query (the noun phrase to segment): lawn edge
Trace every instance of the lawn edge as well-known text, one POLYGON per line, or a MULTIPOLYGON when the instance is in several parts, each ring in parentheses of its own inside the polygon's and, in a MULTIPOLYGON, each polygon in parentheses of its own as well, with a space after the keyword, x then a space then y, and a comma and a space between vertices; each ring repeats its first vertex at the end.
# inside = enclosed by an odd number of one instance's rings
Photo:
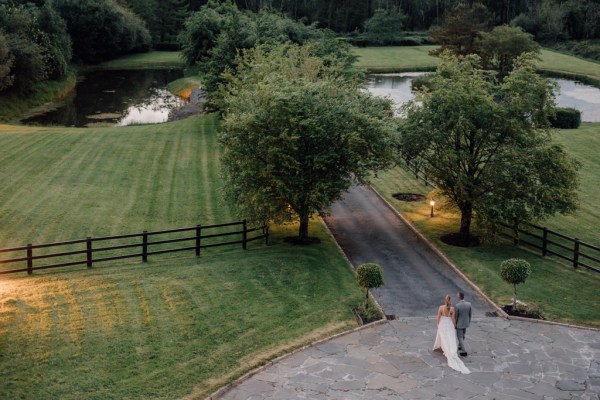
MULTIPOLYGON (((385 313, 383 309, 371 293, 369 293, 369 297, 374 303, 384 317, 385 318, 342 332, 323 338, 296 349, 288 353, 278 357, 250 371, 233 381, 220 388, 204 399, 211 400, 217 399, 231 390, 235 387, 248 380, 252 377, 286 358, 296 354, 302 351, 333 339, 349 334, 386 322, 385 313)), ((320 214, 319 219, 322 224, 344 260, 351 271, 356 277, 356 272, 353 265, 333 235, 331 231, 320 214)))
POLYGON ((242 383, 248 380, 255 375, 265 370, 275 364, 283 360, 300 352, 336 338, 369 328, 380 324, 388 322, 384 317, 383 319, 360 326, 347 331, 341 332, 313 342, 309 344, 296 349, 288 353, 271 360, 260 366, 246 373, 239 378, 218 389, 207 397, 204 400, 213 400, 217 399, 242 383))

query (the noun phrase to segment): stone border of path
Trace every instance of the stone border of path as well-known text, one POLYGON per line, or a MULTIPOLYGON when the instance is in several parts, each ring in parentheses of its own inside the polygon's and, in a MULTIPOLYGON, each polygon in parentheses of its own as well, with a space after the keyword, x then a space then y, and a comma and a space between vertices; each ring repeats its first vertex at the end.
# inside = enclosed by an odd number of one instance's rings
POLYGON ((386 199, 372 186, 369 187, 374 191, 381 200, 385 202, 390 209, 422 240, 440 257, 466 282, 483 298, 499 312, 501 316, 507 319, 546 324, 562 326, 571 328, 584 329, 600 332, 600 328, 596 328, 558 322, 513 316, 510 316, 505 312, 496 304, 474 283, 463 273, 458 268, 450 259, 427 238, 413 226, 411 222, 406 219, 401 213, 396 210, 390 202, 386 199))
POLYGON ((346 331, 324 338, 294 350, 291 352, 278 357, 250 371, 228 384, 218 389, 207 397, 204 400, 215 400, 222 396, 234 387, 239 385, 259 373, 277 363, 283 360, 309 348, 317 346, 323 343, 339 337, 353 333, 383 323, 388 322, 384 317, 383 319, 346 331))
MULTIPOLYGON (((276 363, 284 359, 309 348, 339 337, 359 331, 363 329, 383 323, 387 321, 384 310, 371 293, 369 293, 369 297, 374 303, 384 317, 380 320, 369 323, 347 331, 341 332, 336 334, 316 341, 301 347, 274 359, 246 373, 232 382, 218 389, 207 397, 204 400, 212 400, 217 399, 226 393, 234 387, 237 386, 276 363)), ((339 252, 346 262, 351 271, 356 275, 356 272, 351 262, 335 239, 329 228, 321 216, 318 217, 332 239, 339 252)))

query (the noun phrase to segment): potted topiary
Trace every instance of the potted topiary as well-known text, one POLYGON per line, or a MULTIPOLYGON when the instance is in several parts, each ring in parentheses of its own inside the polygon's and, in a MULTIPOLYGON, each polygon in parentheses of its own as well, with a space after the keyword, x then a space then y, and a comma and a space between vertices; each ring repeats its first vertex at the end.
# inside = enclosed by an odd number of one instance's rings
POLYGON ((516 286, 519 284, 524 283, 531 273, 531 266, 526 260, 520 259, 509 259, 502 262, 500 266, 500 277, 506 282, 513 285, 513 297, 512 310, 517 311, 518 306, 516 286))
POLYGON ((380 287, 384 284, 383 274, 383 270, 378 264, 372 263, 367 263, 359 266, 356 271, 357 273, 357 280, 360 286, 366 289, 365 309, 368 309, 368 305, 369 289, 380 287))

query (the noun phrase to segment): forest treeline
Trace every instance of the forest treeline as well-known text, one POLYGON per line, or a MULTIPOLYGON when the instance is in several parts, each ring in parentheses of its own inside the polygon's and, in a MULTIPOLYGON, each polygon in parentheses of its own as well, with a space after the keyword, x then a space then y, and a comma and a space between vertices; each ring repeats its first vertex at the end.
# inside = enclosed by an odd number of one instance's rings
MULTIPOLYGON (((151 50, 180 50, 186 39, 184 31, 199 10, 225 1, 211 0, 0 0, 0 91, 7 90, 22 92, 31 89, 36 83, 49 79, 59 79, 67 74, 70 63, 93 64, 130 53, 151 50)), ((503 24, 515 25, 532 34, 538 42, 553 46, 559 46, 584 56, 600 59, 600 0, 438 0, 224 0, 241 11, 271 11, 284 20, 289 18, 313 29, 325 28, 345 37, 350 43, 362 45, 401 44, 420 44, 427 40, 427 34, 417 35, 418 40, 407 40, 407 32, 419 31, 423 32, 440 25, 451 11, 460 4, 470 7, 480 3, 485 9, 488 28, 503 24)))

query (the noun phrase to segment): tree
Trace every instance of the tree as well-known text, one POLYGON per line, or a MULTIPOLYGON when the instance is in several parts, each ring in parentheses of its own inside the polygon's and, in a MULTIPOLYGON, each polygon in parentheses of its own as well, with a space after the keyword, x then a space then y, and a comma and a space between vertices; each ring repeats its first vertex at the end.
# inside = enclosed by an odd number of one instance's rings
POLYGON ((531 273, 531 266, 526 260, 520 259, 509 259, 502 262, 500 268, 500 274, 502 279, 513 286, 513 309, 517 310, 517 295, 516 286, 519 284, 524 283, 531 273))
POLYGON ((497 71, 500 78, 505 77, 512 69, 515 61, 522 53, 531 53, 539 55, 540 51, 540 47, 534 40, 532 35, 525 32, 520 27, 512 27, 505 25, 495 27, 492 31, 481 33, 475 44, 477 53, 481 58, 484 68, 492 69, 497 71))
POLYGON ((84 62, 96 63, 132 52, 150 50, 151 38, 148 30, 141 19, 130 10, 111 0, 90 0, 86 1, 72 0, 54 0, 55 8, 67 24, 68 31, 73 41, 73 51, 75 56, 84 62))
POLYGON ((72 41, 67 31, 67 27, 65 22, 55 10, 51 6, 49 1, 43 5, 39 10, 39 15, 37 19, 40 29, 43 33, 40 37, 42 40, 42 46, 46 51, 47 55, 48 73, 50 79, 57 79, 66 75, 72 56, 72 41))
POLYGON ((525 55, 517 59, 515 66, 502 83, 498 83, 491 73, 478 67, 479 59, 475 54, 462 58, 445 53, 431 83, 431 91, 420 92, 421 107, 414 101, 408 103, 402 108, 407 118, 402 128, 401 141, 402 156, 407 160, 420 163, 440 190, 461 213, 460 238, 468 241, 474 212, 484 217, 493 215, 490 208, 494 205, 502 207, 511 202, 525 206, 525 212, 510 211, 512 215, 527 219, 546 216, 558 211, 568 211, 576 201, 576 193, 572 185, 575 163, 550 139, 548 118, 554 111, 552 84, 535 73, 532 58, 525 55), (552 171, 556 176, 541 178, 545 171, 552 171), (545 192, 543 199, 535 196, 545 192), (561 192, 554 197, 554 190, 561 192))
POLYGON ((243 52, 235 72, 226 74, 226 85, 221 86, 218 106, 223 112, 221 142, 224 147, 222 162, 228 198, 236 203, 242 217, 263 223, 299 220, 298 242, 309 242, 308 225, 310 217, 315 213, 326 208, 356 182, 365 182, 371 171, 388 166, 393 158, 393 144, 396 127, 393 121, 390 100, 371 97, 357 81, 346 77, 344 61, 326 60, 314 55, 312 47, 285 44, 268 51, 261 47, 243 52))
POLYGON ((359 266, 356 270, 357 276, 357 280, 360 286, 364 288, 366 292, 365 303, 365 309, 368 309, 368 303, 369 289, 381 287, 384 283, 383 272, 382 268, 378 264, 372 263, 367 263, 359 266))
POLYGON ((402 12, 401 10, 393 10, 377 9, 372 17, 366 20, 364 25, 365 33, 371 38, 371 42, 384 44, 392 41, 404 27, 407 18, 402 12))
POLYGON ((475 52, 475 41, 479 32, 486 30, 490 21, 490 17, 485 6, 479 3, 468 6, 462 3, 458 3, 450 12, 445 14, 442 25, 436 28, 432 28, 429 33, 430 41, 441 45, 441 47, 430 53, 433 55, 439 55, 448 49, 458 55, 463 55, 470 54, 475 52))
POLYGON ((242 14, 232 1, 218 2, 214 0, 209 0, 208 3, 201 7, 198 11, 194 13, 184 22, 184 26, 177 39, 181 45, 183 59, 189 65, 195 65, 209 55, 207 54, 215 45, 218 37, 222 31, 226 30, 233 18, 242 14))
POLYGON ((12 56, 7 40, 0 30, 0 92, 8 87, 12 85, 14 77, 11 73, 11 69, 14 61, 14 57, 12 56))

